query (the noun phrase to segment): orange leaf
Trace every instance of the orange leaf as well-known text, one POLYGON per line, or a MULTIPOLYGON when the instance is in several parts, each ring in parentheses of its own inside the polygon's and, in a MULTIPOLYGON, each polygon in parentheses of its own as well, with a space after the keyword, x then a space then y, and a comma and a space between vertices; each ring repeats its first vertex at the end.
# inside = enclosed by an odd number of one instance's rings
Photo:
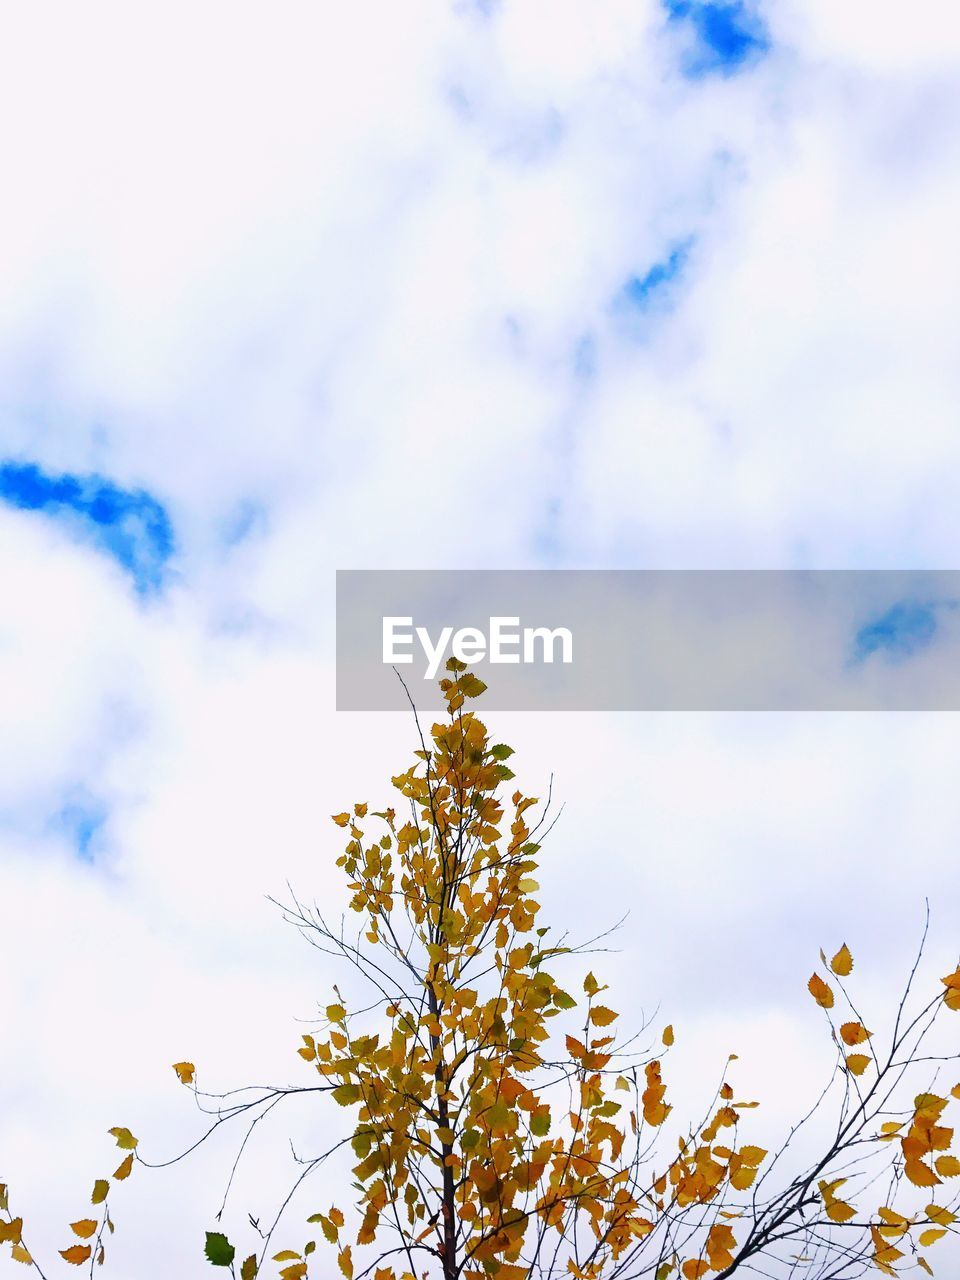
POLYGON ((93 1249, 88 1245, 74 1245, 65 1250, 59 1251, 62 1257, 68 1262, 75 1265, 81 1265, 90 1258, 93 1249))
POLYGON ((854 1046, 863 1043, 870 1038, 872 1033, 865 1029, 861 1023, 852 1021, 844 1023, 840 1026, 839 1031, 841 1038, 847 1046, 854 1046))
POLYGON ((808 990, 819 1006, 827 1010, 834 1006, 834 994, 830 987, 815 973, 808 982, 808 990))
POLYGON ((940 1184, 940 1180, 932 1170, 920 1160, 912 1159, 907 1159, 904 1172, 909 1181, 919 1187, 928 1187, 940 1184))

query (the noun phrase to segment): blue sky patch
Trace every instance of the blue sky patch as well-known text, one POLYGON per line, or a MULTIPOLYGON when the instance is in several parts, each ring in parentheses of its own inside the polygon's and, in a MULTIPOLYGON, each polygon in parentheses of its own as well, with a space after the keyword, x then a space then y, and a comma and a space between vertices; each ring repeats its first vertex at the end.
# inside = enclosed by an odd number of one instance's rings
POLYGON ((644 270, 628 278, 613 299, 611 306, 612 315, 635 336, 643 336, 647 329, 647 323, 651 317, 665 315, 671 310, 675 300, 676 290, 688 261, 694 241, 693 236, 677 244, 661 259, 644 270))
POLYGON ((130 573, 141 593, 157 590, 162 585, 164 570, 174 548, 173 530, 167 511, 160 502, 144 490, 124 490, 99 475, 49 474, 35 464, 7 461, 0 464, 0 500, 17 509, 41 512, 49 517, 69 523, 102 550, 109 554, 130 573))
POLYGON ((95 859, 97 839, 106 822, 108 815, 106 806, 84 791, 72 798, 55 816, 54 827, 68 838, 81 860, 92 863, 95 859))
POLYGON ((688 239, 675 247, 666 258, 654 264, 644 274, 632 277, 626 283, 622 292, 622 299, 633 307, 642 310, 648 310, 656 298, 662 299, 666 290, 681 274, 689 256, 692 240, 688 239))
POLYGON ((695 79, 712 74, 731 74, 754 62, 770 49, 768 33, 759 18, 738 0, 663 0, 669 21, 674 24, 684 24, 694 40, 683 61, 683 73, 689 78, 695 79))
POLYGON ((938 630, 937 604, 907 601, 898 603, 875 620, 861 627, 856 633, 854 645, 854 661, 863 662, 873 654, 882 653, 891 661, 905 661, 931 644, 938 630))

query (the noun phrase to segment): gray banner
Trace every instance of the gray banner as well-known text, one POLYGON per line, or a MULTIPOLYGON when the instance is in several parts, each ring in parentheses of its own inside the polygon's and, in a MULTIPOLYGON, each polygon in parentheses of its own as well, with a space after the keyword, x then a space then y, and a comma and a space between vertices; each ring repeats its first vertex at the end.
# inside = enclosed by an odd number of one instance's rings
POLYGON ((561 571, 340 571, 337 575, 337 706, 339 710, 397 710, 408 706, 398 672, 419 709, 442 706, 437 687, 448 657, 460 656, 489 687, 482 704, 486 710, 960 710, 960 571, 561 571))

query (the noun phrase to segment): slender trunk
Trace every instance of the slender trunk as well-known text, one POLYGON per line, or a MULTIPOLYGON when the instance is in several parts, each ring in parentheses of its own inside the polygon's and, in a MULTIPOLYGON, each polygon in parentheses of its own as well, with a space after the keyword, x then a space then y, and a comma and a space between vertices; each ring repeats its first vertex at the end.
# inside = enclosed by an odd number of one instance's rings
MULTIPOLYGON (((452 1144, 441 1140, 441 1149, 443 1157, 441 1211, 443 1222, 443 1255, 442 1259, 444 1280, 456 1280, 458 1269, 456 1253, 457 1241, 453 1169, 447 1161, 453 1150, 452 1144)), ((436 1058, 435 1077, 443 1092, 438 1099, 438 1109, 439 1127, 450 1129, 448 1103, 445 1096, 447 1081, 443 1062, 440 1056, 440 1037, 431 1034, 431 1047, 436 1058)), ((433 984, 428 984, 428 1005, 432 1019, 438 1019, 440 1010, 433 984)))

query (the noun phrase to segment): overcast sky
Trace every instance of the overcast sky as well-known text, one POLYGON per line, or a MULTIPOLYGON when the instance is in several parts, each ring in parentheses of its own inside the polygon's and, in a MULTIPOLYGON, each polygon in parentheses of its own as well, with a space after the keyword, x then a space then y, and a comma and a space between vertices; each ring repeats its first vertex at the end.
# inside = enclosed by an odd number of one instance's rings
MULTIPOLYGON (((113 1168, 108 1124, 128 1124, 159 1159, 188 1143, 198 1123, 168 1064, 190 1057, 211 1087, 302 1078, 298 1034, 337 977, 264 900, 294 887, 337 908, 336 833, 326 817, 358 799, 380 802, 416 744, 408 717, 333 711, 335 568, 960 568, 957 332, 960 319, 960 27, 954 2, 870 0, 477 0, 147 4, 35 2, 6 8, 0 35, 0 677, 1 1179, 10 1183, 38 1254, 64 1247, 94 1178, 113 1168)), ((606 964, 614 1004, 634 1019, 656 1008, 677 1027, 676 1076, 711 1086, 727 1052, 738 1051, 744 1088, 770 1099, 755 1132, 767 1140, 828 1070, 832 1053, 805 985, 819 948, 849 942, 877 1011, 901 985, 931 898, 930 990, 957 952, 960 725, 955 715, 580 715, 497 715, 525 788, 566 802, 540 874, 550 918, 587 930, 631 913, 606 964)), ((137 1280, 195 1274, 232 1152, 226 1144, 173 1177, 138 1175, 118 1194, 115 1274, 137 1280)), ((260 1191, 241 1186, 231 1223, 270 1208, 284 1183, 284 1122, 264 1148, 260 1191)), ((327 1119, 305 1118, 306 1147, 328 1134, 327 1119)))

